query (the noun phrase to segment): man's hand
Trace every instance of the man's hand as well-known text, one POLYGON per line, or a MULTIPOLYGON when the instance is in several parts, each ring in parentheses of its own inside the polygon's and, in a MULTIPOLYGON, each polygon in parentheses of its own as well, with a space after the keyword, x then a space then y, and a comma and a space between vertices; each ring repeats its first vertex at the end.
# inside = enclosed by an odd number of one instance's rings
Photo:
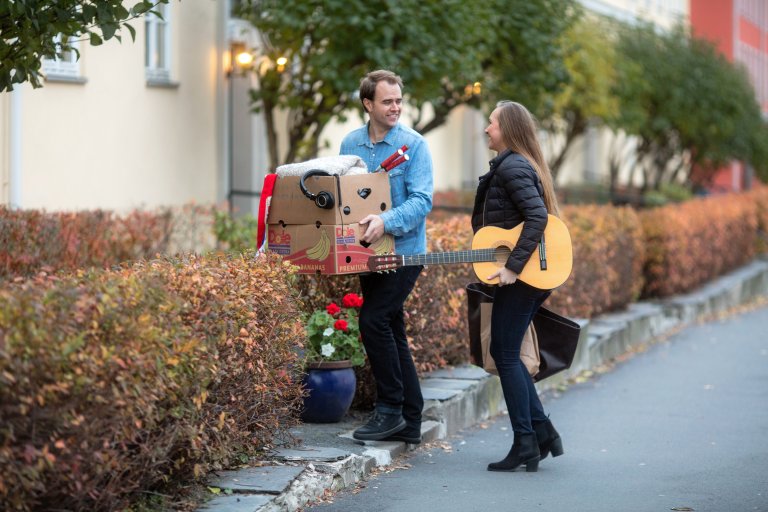
POLYGON ((486 279, 492 280, 498 277, 500 285, 510 285, 515 283, 518 278, 518 274, 511 270, 505 267, 501 267, 498 271, 491 275, 486 279))
POLYGON ((365 232, 361 237, 361 241, 363 241, 372 244, 379 240, 385 233, 384 228, 384 223, 379 215, 368 215, 358 222, 362 225, 367 225, 367 228, 365 232))

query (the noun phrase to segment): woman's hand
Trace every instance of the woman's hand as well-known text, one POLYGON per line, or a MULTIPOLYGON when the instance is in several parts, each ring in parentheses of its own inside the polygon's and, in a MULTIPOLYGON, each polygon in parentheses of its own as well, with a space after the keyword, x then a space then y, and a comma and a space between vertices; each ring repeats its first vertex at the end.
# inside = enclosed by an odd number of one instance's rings
POLYGON ((501 267, 498 271, 491 275, 486 279, 492 280, 498 277, 499 279, 499 285, 509 285, 513 284, 517 281, 518 277, 517 273, 505 267, 501 267))

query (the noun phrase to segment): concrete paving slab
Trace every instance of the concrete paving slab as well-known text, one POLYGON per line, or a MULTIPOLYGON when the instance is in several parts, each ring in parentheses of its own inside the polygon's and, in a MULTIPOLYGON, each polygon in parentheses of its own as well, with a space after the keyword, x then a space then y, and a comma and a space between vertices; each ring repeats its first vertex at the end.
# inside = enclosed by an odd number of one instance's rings
POLYGON ((476 381, 460 379, 430 378, 428 378, 421 381, 422 387, 442 389, 465 390, 477 385, 476 381))
POLYGON ((425 401, 430 400, 434 400, 443 401, 448 400, 460 394, 460 390, 452 389, 454 390, 422 387, 422 394, 425 401))
POLYGON ((442 369, 434 371, 430 375, 434 378, 463 379, 480 380, 488 377, 488 373, 483 369, 473 365, 465 365, 459 367, 442 369))
POLYGON ((280 449, 275 452, 275 455, 278 460, 293 461, 306 461, 329 462, 341 460, 351 455, 349 451, 342 450, 337 448, 310 446, 302 446, 302 447, 291 449, 280 449))
POLYGON ((233 495, 219 496, 205 503, 200 510, 211 510, 217 512, 256 512, 273 500, 275 496, 269 495, 265 495, 255 494, 251 495, 245 494, 231 494, 233 495))
POLYGON ((304 466, 275 465, 271 466, 250 467, 238 470, 217 472, 215 477, 209 481, 209 486, 240 492, 280 494, 305 470, 304 466))

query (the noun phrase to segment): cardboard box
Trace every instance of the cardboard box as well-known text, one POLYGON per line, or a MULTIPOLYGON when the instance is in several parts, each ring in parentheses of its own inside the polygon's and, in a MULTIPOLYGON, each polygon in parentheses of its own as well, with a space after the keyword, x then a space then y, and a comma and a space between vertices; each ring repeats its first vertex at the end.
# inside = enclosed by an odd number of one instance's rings
POLYGON ((348 225, 357 222, 369 214, 379 214, 391 208, 390 188, 388 175, 382 172, 357 175, 337 176, 313 176, 306 179, 305 184, 308 191, 315 195, 325 190, 334 198, 334 207, 330 209, 319 208, 313 201, 303 194, 300 188, 300 177, 296 176, 277 177, 271 201, 268 219, 268 224, 297 225, 348 225))
POLYGON ((272 224, 268 225, 268 250, 282 255, 288 261, 299 267, 299 273, 310 274, 342 274, 359 273, 368 271, 368 259, 370 255, 392 253, 394 249, 394 240, 392 235, 386 235, 376 243, 367 248, 360 245, 360 237, 364 232, 364 227, 357 223, 343 225, 286 225, 272 224))

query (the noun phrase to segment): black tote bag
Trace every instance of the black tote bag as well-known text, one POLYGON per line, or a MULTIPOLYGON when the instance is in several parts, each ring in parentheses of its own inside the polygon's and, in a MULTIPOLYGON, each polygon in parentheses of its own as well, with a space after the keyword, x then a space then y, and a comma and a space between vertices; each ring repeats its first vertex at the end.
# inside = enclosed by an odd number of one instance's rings
MULTIPOLYGON (((532 379, 537 382, 569 368, 573 362, 580 334, 580 328, 579 324, 542 306, 535 315, 533 321, 538 340, 540 364, 538 373, 532 379)), ((495 287, 479 283, 469 283, 466 288, 468 301, 468 316, 470 355, 473 364, 483 368, 483 355, 481 339, 482 326, 481 312, 482 304, 492 304, 495 291, 495 287)))

